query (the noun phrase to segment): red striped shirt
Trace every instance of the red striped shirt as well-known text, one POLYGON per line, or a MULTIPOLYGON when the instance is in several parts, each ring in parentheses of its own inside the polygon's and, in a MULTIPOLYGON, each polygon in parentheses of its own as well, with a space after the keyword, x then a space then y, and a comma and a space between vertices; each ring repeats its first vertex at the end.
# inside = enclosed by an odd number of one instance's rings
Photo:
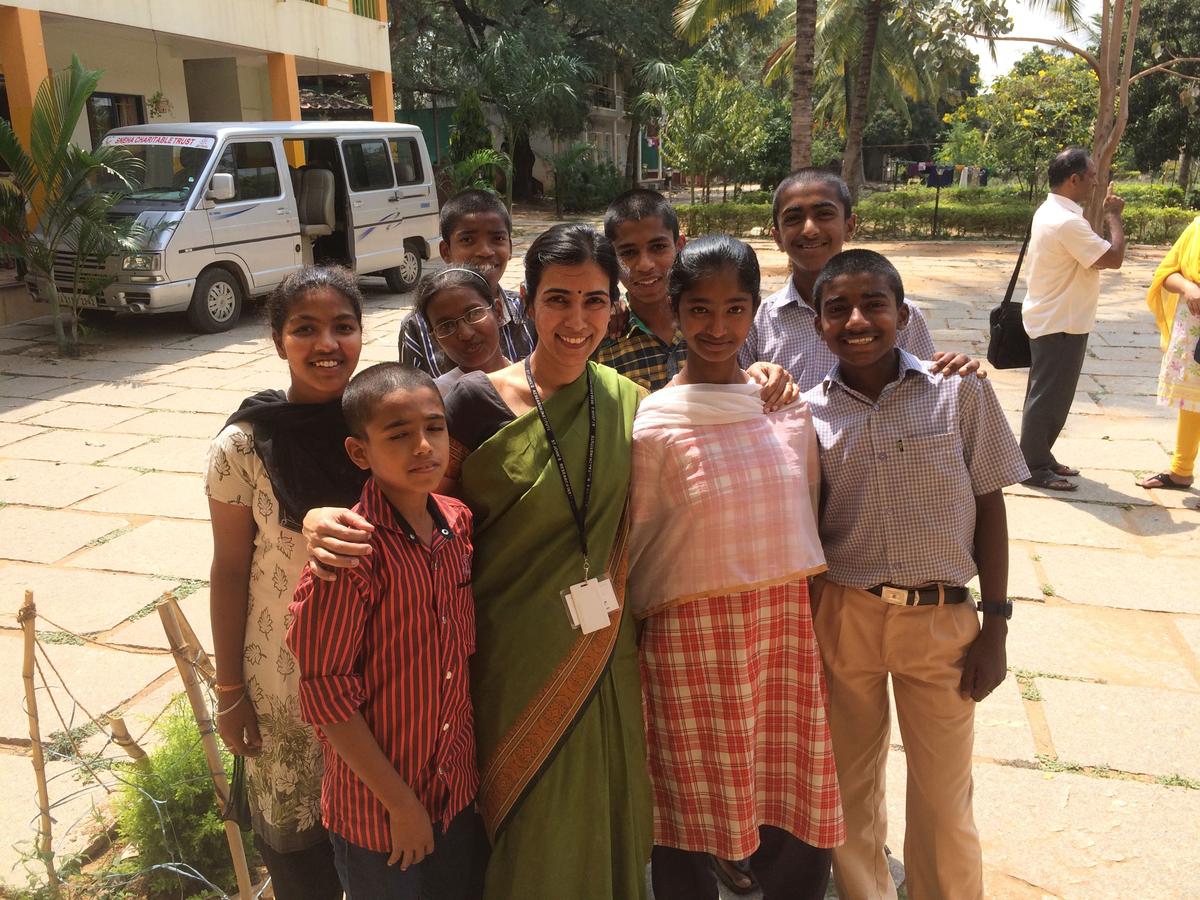
MULTIPOLYGON (((431 546, 425 547, 371 479, 354 509, 374 525, 373 551, 357 568, 343 570, 332 584, 314 578, 306 566, 289 610, 293 620, 286 637, 301 671, 299 699, 302 718, 315 726, 343 721, 360 711, 381 748, 428 811, 433 822, 444 825, 476 798, 478 779, 468 665, 475 646, 474 607, 470 584, 472 555, 470 511, 458 500, 432 494, 429 501, 435 525, 431 546)), ((327 742, 321 804, 325 826, 354 844, 372 851, 391 851, 386 809, 327 742)))

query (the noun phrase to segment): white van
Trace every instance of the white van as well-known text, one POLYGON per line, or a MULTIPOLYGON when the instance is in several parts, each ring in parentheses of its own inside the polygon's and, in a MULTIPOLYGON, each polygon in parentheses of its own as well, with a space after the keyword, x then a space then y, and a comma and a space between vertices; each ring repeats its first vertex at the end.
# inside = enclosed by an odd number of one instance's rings
MULTIPOLYGON (((142 185, 113 209, 113 214, 134 217, 144 231, 144 252, 84 261, 83 278, 108 283, 99 294, 75 297, 78 306, 87 309, 153 313, 186 311, 193 326, 204 333, 228 330, 237 322, 246 297, 266 294, 289 274, 310 263, 340 263, 359 273, 382 275, 393 292, 412 290, 438 238, 438 198, 421 129, 413 125, 366 122, 248 122, 240 123, 184 123, 122 127, 109 132, 102 143, 122 146, 145 161, 142 185)), ((55 268, 59 290, 70 290, 74 254, 64 253, 55 268)))

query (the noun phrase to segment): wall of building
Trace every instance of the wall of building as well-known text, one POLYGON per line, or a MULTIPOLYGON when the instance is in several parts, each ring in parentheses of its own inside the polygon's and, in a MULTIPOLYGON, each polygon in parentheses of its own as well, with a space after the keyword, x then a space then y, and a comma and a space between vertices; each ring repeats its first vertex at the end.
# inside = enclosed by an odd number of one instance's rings
POLYGON ((189 110, 195 121, 236 121, 243 117, 237 59, 231 57, 212 59, 189 59, 183 61, 189 110))
POLYGON ((361 70, 390 71, 390 56, 385 23, 358 16, 347 11, 298 0, 125 0, 18 0, 18 5, 51 13, 158 31, 162 33, 266 51, 286 53, 361 70))

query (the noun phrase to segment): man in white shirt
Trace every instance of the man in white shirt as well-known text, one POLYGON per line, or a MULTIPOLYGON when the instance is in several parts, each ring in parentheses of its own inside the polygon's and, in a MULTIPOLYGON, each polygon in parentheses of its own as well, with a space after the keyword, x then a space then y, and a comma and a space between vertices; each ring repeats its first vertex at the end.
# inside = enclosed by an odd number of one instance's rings
POLYGON ((1126 248, 1121 216, 1125 201, 1114 194, 1110 183, 1102 206, 1111 241, 1096 235, 1083 215, 1082 205, 1097 187, 1097 166, 1084 149, 1072 148, 1061 152, 1049 165, 1050 194, 1033 217, 1028 257, 1027 294, 1023 302, 1023 322, 1031 341, 1031 362, 1019 443, 1030 473, 1027 484, 1059 491, 1073 491, 1078 486, 1063 476, 1079 475, 1078 470, 1058 462, 1051 451, 1068 417, 1084 359, 1089 332, 1094 325, 1099 295, 1099 269, 1120 269, 1126 248))

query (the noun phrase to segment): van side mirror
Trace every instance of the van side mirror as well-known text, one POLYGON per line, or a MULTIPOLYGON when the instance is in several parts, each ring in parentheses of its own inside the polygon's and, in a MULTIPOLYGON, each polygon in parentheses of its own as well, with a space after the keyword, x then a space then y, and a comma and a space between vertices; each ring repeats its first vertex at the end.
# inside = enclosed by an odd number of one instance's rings
POLYGON ((216 173, 210 178, 209 187, 205 194, 205 199, 217 201, 227 201, 235 198, 235 189, 233 175, 229 173, 216 173))

